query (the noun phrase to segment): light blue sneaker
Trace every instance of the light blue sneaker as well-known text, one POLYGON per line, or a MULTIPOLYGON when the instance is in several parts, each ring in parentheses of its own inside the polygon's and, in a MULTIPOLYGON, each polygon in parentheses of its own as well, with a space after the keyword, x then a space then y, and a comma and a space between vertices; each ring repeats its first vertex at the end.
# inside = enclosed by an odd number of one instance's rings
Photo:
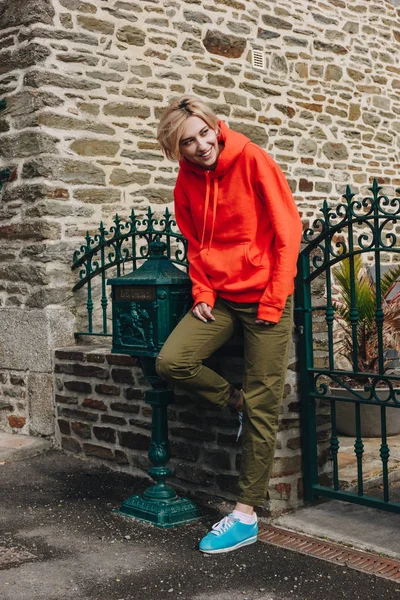
POLYGON ((212 530, 200 541, 199 551, 210 554, 229 552, 244 546, 257 542, 258 526, 257 520, 251 525, 242 523, 235 517, 231 513, 220 521, 212 526, 212 530))

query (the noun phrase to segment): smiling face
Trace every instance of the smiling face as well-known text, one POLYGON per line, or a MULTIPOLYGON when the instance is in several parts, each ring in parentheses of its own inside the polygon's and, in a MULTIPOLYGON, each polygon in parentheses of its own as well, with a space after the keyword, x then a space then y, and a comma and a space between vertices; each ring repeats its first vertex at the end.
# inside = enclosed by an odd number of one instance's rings
POLYGON ((216 131, 208 126, 207 123, 197 116, 190 116, 186 121, 179 143, 179 148, 181 156, 207 170, 211 170, 215 168, 220 151, 216 131))

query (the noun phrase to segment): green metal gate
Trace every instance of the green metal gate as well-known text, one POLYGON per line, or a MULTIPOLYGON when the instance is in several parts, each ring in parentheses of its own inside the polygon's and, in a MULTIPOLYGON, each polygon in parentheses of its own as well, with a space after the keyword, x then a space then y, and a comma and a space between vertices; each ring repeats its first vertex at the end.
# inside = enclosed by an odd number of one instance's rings
POLYGON ((391 462, 390 453, 392 429, 400 415, 400 375, 398 355, 400 344, 400 285, 400 250, 397 238, 400 228, 400 198, 389 198, 381 193, 382 189, 374 179, 370 196, 357 200, 349 187, 338 206, 330 207, 324 202, 322 214, 304 234, 305 246, 300 254, 296 287, 296 322, 299 339, 299 348, 302 437, 305 499, 309 501, 324 496, 400 513, 400 504, 391 492, 391 462), (364 479, 366 461, 372 460, 364 453, 369 424, 376 416, 378 433, 378 461, 381 466, 380 482, 369 490, 364 479), (342 483, 340 473, 341 445, 350 441, 354 449, 353 459, 357 469, 356 485, 348 489, 342 483), (354 430, 341 435, 348 426, 354 430))

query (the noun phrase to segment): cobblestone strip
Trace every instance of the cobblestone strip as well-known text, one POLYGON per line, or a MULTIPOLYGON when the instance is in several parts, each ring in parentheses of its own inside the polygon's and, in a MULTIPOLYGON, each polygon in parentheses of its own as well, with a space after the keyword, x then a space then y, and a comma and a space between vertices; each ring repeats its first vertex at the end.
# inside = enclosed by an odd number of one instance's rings
POLYGON ((354 549, 287 530, 261 523, 259 537, 260 541, 308 555, 325 560, 393 581, 400 581, 400 562, 389 558, 382 557, 378 555, 360 551, 354 549))

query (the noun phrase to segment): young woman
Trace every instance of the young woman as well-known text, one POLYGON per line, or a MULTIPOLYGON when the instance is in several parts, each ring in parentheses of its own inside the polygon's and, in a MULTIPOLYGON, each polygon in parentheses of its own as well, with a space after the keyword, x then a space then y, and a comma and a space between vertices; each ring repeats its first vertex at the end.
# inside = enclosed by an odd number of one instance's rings
POLYGON ((175 189, 175 215, 180 230, 188 242, 189 275, 192 281, 193 307, 171 334, 157 359, 157 371, 161 377, 222 407, 229 405, 243 415, 242 459, 239 480, 240 494, 233 512, 216 524, 200 543, 200 550, 207 553, 219 553, 233 550, 256 541, 258 530, 255 507, 264 503, 273 462, 279 413, 291 339, 294 283, 302 226, 290 189, 280 169, 267 153, 243 135, 230 130, 204 102, 194 97, 186 96, 173 101, 163 114, 158 129, 158 140, 168 159, 178 159, 180 167, 175 189), (203 361, 230 339, 236 322, 242 323, 244 339, 244 369, 243 390, 238 391, 219 375, 203 365, 203 361))

